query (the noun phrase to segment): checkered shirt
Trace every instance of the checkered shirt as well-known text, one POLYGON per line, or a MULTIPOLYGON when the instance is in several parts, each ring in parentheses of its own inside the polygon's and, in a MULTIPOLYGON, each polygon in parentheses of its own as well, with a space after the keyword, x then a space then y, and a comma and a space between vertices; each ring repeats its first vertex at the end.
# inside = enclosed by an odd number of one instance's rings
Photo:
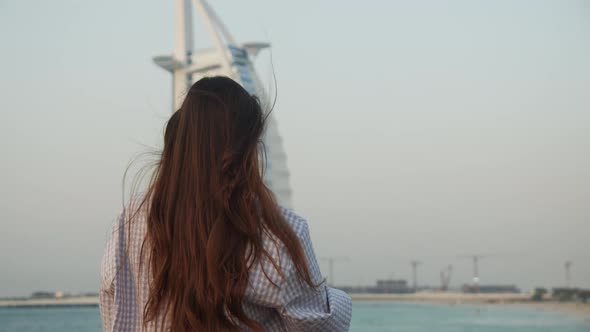
MULTIPOLYGON (((243 307, 247 315, 261 324, 268 331, 348 331, 352 313, 352 305, 350 297, 345 292, 325 286, 311 242, 307 221, 289 209, 281 208, 282 214, 298 236, 307 259, 313 282, 320 285, 318 289, 312 289, 300 279, 290 258, 283 245, 269 237, 264 239, 264 246, 278 264, 283 273, 283 278, 268 260, 262 260, 254 264, 249 273, 249 286, 246 290, 243 307)), ((149 275, 149 256, 141 257, 140 251, 146 232, 145 211, 140 211, 131 223, 126 222, 122 214, 115 223, 102 260, 100 282, 100 310, 104 331, 141 331, 143 326, 143 311, 148 297, 149 275)), ((147 326, 147 331, 157 331, 155 323, 147 326)))

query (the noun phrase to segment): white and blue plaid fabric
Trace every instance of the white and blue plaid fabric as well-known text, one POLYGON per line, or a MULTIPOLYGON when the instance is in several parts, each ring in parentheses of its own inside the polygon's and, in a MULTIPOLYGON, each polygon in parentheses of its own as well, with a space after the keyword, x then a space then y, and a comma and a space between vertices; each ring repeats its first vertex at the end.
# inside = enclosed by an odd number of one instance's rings
MULTIPOLYGON (((312 289, 298 277, 293 264, 281 243, 269 236, 264 241, 264 245, 275 261, 279 263, 284 279, 268 260, 263 260, 254 264, 250 272, 250 286, 246 291, 243 305, 248 316, 262 324, 267 331, 348 331, 352 313, 352 305, 350 297, 342 291, 326 286, 313 249, 306 220, 289 210, 281 208, 283 215, 298 236, 303 247, 314 283, 321 284, 317 289, 312 289)), ((107 244, 101 265, 100 308, 104 331, 141 331, 143 326, 143 310, 148 296, 149 274, 149 257, 141 257, 140 251, 146 232, 145 213, 140 213, 128 224, 122 216, 115 225, 110 239, 107 244)), ((157 326, 153 324, 147 326, 147 331, 155 331, 157 326)))

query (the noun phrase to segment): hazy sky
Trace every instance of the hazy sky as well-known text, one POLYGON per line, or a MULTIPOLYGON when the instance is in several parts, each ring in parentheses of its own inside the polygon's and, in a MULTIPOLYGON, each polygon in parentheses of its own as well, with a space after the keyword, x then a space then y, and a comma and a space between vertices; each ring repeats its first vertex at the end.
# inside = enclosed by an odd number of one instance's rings
MULTIPOLYGON (((278 88, 277 118, 287 151, 296 211, 309 219, 317 256, 346 256, 350 260, 336 263, 336 284, 372 284, 376 278, 411 278, 410 259, 420 259, 419 282, 438 285, 440 268, 451 263, 456 269, 451 283, 456 286, 471 280, 471 262, 456 256, 476 253, 491 254, 480 265, 482 283, 517 284, 524 288, 564 285, 564 261, 573 260, 573 283, 590 288, 590 1, 329 1, 213 0, 209 1, 239 41, 270 40, 278 88)), ((120 208, 122 174, 132 156, 160 143, 163 125, 170 113, 171 76, 151 63, 151 56, 173 52, 173 1, 79 1, 32 1, 0 0, 0 153, 0 296, 27 294, 35 290, 96 291, 98 283, 99 262, 110 226, 120 208)), ((269 83, 271 69, 268 51, 255 61, 262 77, 269 83)), ((197 46, 209 46, 197 15, 197 46)))

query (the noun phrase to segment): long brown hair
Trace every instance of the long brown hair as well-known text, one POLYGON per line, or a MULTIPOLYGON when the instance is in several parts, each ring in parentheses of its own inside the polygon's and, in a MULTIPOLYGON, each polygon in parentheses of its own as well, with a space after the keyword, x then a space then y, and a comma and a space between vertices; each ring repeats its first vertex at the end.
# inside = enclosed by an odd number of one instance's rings
POLYGON ((272 236, 282 242, 303 281, 314 287, 302 247, 295 233, 283 217, 269 188, 264 184, 261 163, 261 137, 264 131, 266 117, 259 100, 231 79, 224 77, 202 78, 191 87, 180 109, 172 115, 166 127, 162 154, 142 203, 147 206, 147 232, 142 251, 148 254, 151 274, 148 300, 143 312, 144 324, 153 323, 163 329, 165 320, 173 331, 235 331, 245 327, 259 331, 263 330, 261 325, 247 316, 242 307, 251 266, 256 262, 267 258, 277 270, 280 262, 275 262, 263 246, 263 236, 272 236))

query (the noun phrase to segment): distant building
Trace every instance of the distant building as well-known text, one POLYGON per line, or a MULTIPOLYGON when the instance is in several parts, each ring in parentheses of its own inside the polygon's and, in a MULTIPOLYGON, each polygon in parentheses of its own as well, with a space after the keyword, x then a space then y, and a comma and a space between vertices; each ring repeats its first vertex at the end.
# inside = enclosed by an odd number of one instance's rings
POLYGON ((33 293, 32 292, 31 299, 54 299, 55 297, 55 293, 53 292, 42 291, 38 291, 33 293))
POLYGON ((521 293, 520 289, 514 285, 466 285, 468 284, 462 286, 462 291, 466 293, 521 293))
POLYGON ((409 290, 406 280, 401 280, 387 279, 385 280, 377 280, 376 285, 376 289, 383 293, 407 293, 409 290))
POLYGON ((380 294, 397 294, 410 293, 413 291, 409 288, 406 280, 387 279, 383 280, 378 280, 374 286, 366 286, 338 287, 349 293, 357 293, 380 294))

